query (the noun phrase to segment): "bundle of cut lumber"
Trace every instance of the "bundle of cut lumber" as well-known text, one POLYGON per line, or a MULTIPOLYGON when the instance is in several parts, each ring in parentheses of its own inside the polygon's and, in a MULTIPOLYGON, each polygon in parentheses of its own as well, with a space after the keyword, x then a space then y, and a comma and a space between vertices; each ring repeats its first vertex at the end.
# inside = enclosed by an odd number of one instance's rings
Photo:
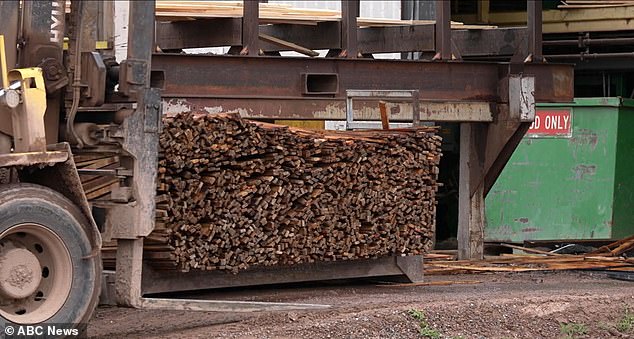
POLYGON ((196 269, 238 271, 252 267, 380 257, 394 255, 418 255, 430 250, 434 233, 438 164, 441 154, 441 140, 432 127, 383 131, 360 131, 350 132, 318 131, 247 121, 234 114, 218 114, 188 113, 165 118, 160 142, 159 173, 157 200, 157 228, 146 243, 145 256, 156 267, 176 267, 182 270, 196 269))
MULTIPOLYGON (((233 17, 243 17, 243 1, 183 1, 157 0, 156 5, 156 16, 159 21, 181 21, 185 20, 222 18, 233 17)), ((335 21, 341 21, 341 12, 337 10, 310 8, 301 8, 281 3, 259 3, 259 24, 274 24, 278 23, 312 25, 316 25, 320 22, 335 21)), ((358 26, 367 27, 377 27, 401 25, 433 25, 436 21, 430 20, 404 20, 381 18, 367 18, 359 17, 357 20, 358 26)), ((465 25, 464 23, 451 21, 451 29, 485 29, 496 28, 496 26, 482 25, 465 25)))

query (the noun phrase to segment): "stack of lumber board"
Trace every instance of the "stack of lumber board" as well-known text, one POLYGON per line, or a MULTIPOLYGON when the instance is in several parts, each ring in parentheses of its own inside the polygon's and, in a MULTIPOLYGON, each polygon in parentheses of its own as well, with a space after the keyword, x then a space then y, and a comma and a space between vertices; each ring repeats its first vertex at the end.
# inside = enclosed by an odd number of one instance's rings
POLYGON ((380 257, 394 255, 418 255, 431 250, 434 235, 438 164, 441 154, 441 140, 432 127, 383 131, 359 131, 351 132, 315 131, 243 120, 236 114, 218 114, 188 113, 165 118, 160 143, 159 172, 157 202, 157 229, 150 235, 144 254, 154 267, 164 268, 220 270, 235 272, 252 267, 380 257))
MULTIPOLYGON (((80 178, 82 186, 88 200, 103 199, 109 199, 110 192, 116 187, 118 187, 120 179, 115 176, 110 176, 86 174, 81 174, 80 178)), ((95 153, 87 152, 74 155, 75 164, 78 169, 107 170, 114 170, 120 167, 119 156, 115 153, 95 153)))
MULTIPOLYGON (((243 17, 243 1, 179 1, 157 0, 156 5, 156 16, 159 21, 175 21, 216 18, 243 17)), ((287 4, 273 3, 259 3, 259 24, 266 24, 287 23, 292 24, 315 25, 319 22, 336 21, 341 21, 341 12, 337 10, 320 9, 298 8, 287 4)), ((433 25, 436 21, 430 20, 406 20, 375 18, 361 18, 357 18, 357 24, 362 27, 376 27, 400 25, 433 25)), ((452 29, 483 29, 496 28, 496 26, 482 25, 466 25, 460 22, 451 22, 452 29)))

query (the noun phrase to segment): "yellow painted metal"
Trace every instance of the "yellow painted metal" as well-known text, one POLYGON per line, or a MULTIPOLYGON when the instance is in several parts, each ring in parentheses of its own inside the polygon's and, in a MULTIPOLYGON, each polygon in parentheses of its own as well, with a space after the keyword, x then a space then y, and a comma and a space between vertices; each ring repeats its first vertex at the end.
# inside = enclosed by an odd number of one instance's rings
MULTIPOLYGON (((95 50, 100 50, 109 49, 111 48, 109 42, 107 41, 96 41, 95 44, 95 50)), ((69 45, 68 44, 68 38, 64 38, 63 47, 64 50, 68 50, 69 45)))
POLYGON ((46 141, 44 117, 46 109, 46 94, 44 81, 41 68, 26 68, 22 69, 15 69, 8 72, 8 81, 21 81, 21 104, 12 110, 12 122, 15 148, 15 152, 42 152, 46 151, 46 141))
POLYGON ((482 0, 477 2, 477 12, 478 22, 484 23, 489 22, 490 10, 490 0, 482 0))
POLYGON ((9 87, 8 74, 7 68, 6 53, 4 39, 4 35, 0 35, 0 70, 2 78, 2 88, 6 89, 9 87))
POLYGON ((294 127, 309 129, 314 129, 321 130, 325 129, 325 122, 322 120, 275 120, 276 124, 294 127))
MULTIPOLYGON (((608 31, 634 30, 634 5, 626 6, 597 8, 543 10, 543 33, 559 33, 582 32, 608 31)), ((476 14, 456 15, 452 17, 455 20, 464 22, 468 24, 475 23, 489 24, 501 26, 521 26, 526 25, 527 19, 527 12, 491 12, 487 15, 482 14, 476 14)))

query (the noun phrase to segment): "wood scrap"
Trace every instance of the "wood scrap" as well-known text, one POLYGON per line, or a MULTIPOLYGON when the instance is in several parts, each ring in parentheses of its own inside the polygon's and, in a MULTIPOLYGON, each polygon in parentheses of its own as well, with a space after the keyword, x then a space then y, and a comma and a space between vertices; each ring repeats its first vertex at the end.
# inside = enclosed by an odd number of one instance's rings
POLYGON ((560 255, 560 254, 530 248, 509 244, 503 244, 505 243, 499 245, 501 246, 514 249, 523 251, 527 253, 541 254, 548 255, 556 256, 560 255))
POLYGON ((259 39, 263 41, 268 42, 275 45, 290 49, 291 50, 308 56, 313 57, 319 56, 319 53, 312 50, 284 40, 262 33, 259 33, 259 39))
POLYGON ((441 286, 456 285, 475 284, 479 284, 483 281, 471 280, 457 280, 455 281, 436 281, 426 282, 404 283, 389 283, 379 284, 376 286, 385 287, 406 287, 427 286, 441 286))
POLYGON ((591 255, 564 255, 552 256, 528 254, 528 255, 507 254, 502 256, 492 257, 488 257, 483 260, 470 261, 466 260, 454 261, 445 261, 439 260, 426 262, 425 267, 425 274, 450 274, 480 272, 518 272, 541 271, 568 270, 594 270, 598 269, 611 270, 630 270, 634 269, 634 259, 615 257, 591 255))
POLYGON ((619 255, 630 250, 634 249, 634 235, 621 239, 607 245, 601 247, 594 251, 588 254, 609 255, 614 256, 619 255))

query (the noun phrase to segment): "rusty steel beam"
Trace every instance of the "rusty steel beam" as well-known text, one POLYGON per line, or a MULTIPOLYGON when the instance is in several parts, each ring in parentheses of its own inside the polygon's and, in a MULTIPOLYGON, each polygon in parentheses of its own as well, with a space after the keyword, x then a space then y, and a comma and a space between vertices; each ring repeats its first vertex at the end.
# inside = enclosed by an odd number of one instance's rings
POLYGON ((525 40, 527 36, 527 30, 522 27, 513 27, 509 28, 504 28, 481 30, 452 30, 452 40, 456 45, 463 57, 475 57, 512 56, 518 48, 525 40))
POLYGON ((444 60, 451 60, 452 56, 451 45, 451 27, 450 23, 451 19, 450 2, 445 0, 436 0, 435 5, 435 18, 436 22, 435 26, 436 34, 436 55, 433 59, 444 60))
MULTIPOLYGON (((175 50, 187 48, 197 48, 241 45, 242 18, 217 18, 215 19, 157 23, 157 45, 163 50, 175 50), (209 34, 199 34, 202 30, 209 34)), ((434 52, 434 25, 408 25, 406 26, 376 27, 366 27, 357 29, 357 48, 359 53, 379 53, 413 51, 434 52)), ((324 49, 342 49, 341 22, 320 22, 314 25, 277 24, 260 26, 260 32, 313 50, 324 49)), ((491 40, 489 30, 485 30, 476 37, 472 35, 465 37, 465 43, 469 43, 473 38, 489 43, 491 40)), ((266 52, 288 50, 279 46, 260 41, 260 48, 266 52)))
MULTIPOLYGON (((168 109, 183 104, 189 108, 204 109, 210 111, 240 111, 247 116, 263 118, 314 119, 345 119, 345 91, 350 89, 405 90, 420 90, 422 119, 445 121, 490 121, 497 110, 494 106, 487 111, 489 104, 497 105, 508 103, 508 64, 463 62, 455 63, 417 61, 348 59, 321 59, 262 57, 164 54, 155 54, 152 63, 153 71, 163 73, 165 81, 161 96, 168 109), (428 102, 463 102, 454 109, 446 108, 428 109, 426 118, 425 107, 430 107, 428 102), (308 75, 316 75, 317 83, 312 84, 308 75), (317 90, 310 91, 310 86, 316 86, 317 90)), ((541 102, 571 102, 573 97, 573 67, 569 65, 547 64, 526 65, 525 74, 534 74, 536 78, 536 101, 541 102)), ((393 121, 411 119, 405 115, 405 104, 390 109, 393 121)), ((373 107, 376 111, 371 114, 378 118, 378 104, 374 102, 365 103, 358 101, 359 107, 373 107)))
POLYGON ((259 51, 259 36, 259 1, 244 1, 243 4, 242 33, 242 46, 243 50, 240 54, 247 54, 250 56, 257 56, 259 51))
POLYGON ((543 62, 542 49, 542 9, 543 5, 541 0, 527 0, 527 15, 528 45, 528 52, 532 57, 533 62, 543 62))
POLYGON ((341 13, 342 19, 341 34, 342 38, 341 57, 356 58, 358 53, 357 32, 358 31, 357 24, 357 18, 359 14, 360 4, 360 0, 341 0, 341 13))
POLYGON ((158 46, 163 50, 167 50, 224 46, 242 46, 242 18, 214 18, 216 19, 187 21, 165 22, 157 22, 156 27, 156 41, 158 46), (200 34, 200 32, 206 32, 206 34, 200 34))
MULTIPOLYGON (((157 23, 157 45, 164 50, 175 50, 187 48, 197 48, 241 45, 242 18, 216 18, 214 19, 157 23), (210 34, 198 34, 202 31, 210 34)), ((418 52, 435 52, 435 34, 433 25, 407 25, 405 26, 375 27, 360 27, 357 32, 357 48, 359 53, 418 52)), ((527 29, 515 27, 484 30, 453 30, 451 38, 463 57, 486 56, 511 56, 527 37, 527 29)), ((341 22, 321 22, 313 25, 277 24, 260 26, 260 32, 313 50, 326 49, 341 49, 342 45, 340 32, 341 22)), ((288 50, 279 46, 260 41, 260 47, 265 53, 288 50)))

